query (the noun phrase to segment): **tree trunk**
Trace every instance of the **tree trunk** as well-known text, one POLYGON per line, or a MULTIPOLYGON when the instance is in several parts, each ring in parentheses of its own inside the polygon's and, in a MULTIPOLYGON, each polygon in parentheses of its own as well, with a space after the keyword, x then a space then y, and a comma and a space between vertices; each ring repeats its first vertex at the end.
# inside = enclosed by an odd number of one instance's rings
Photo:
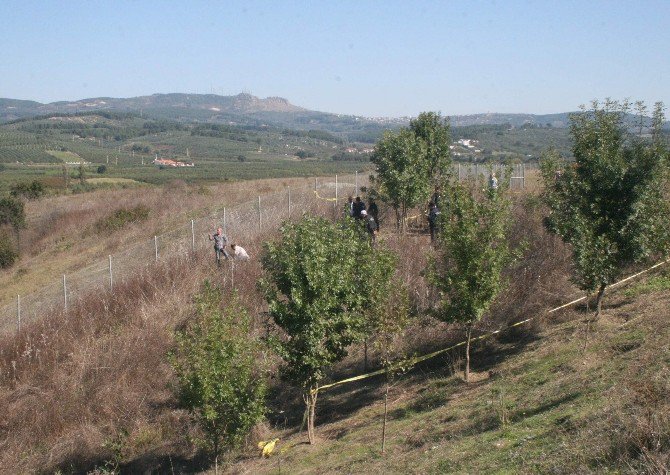
POLYGON ((386 433, 386 429, 388 410, 388 399, 389 387, 388 372, 386 378, 386 383, 384 399, 384 415, 383 419, 382 438, 382 442, 381 453, 384 454, 385 452, 386 433))
POLYGON ((316 443, 315 437, 314 425, 315 421, 315 408, 317 400, 318 393, 314 387, 304 397, 307 407, 307 423, 308 439, 310 444, 313 445, 316 443))
POLYGON ((467 327, 467 331, 466 354, 466 364, 464 374, 465 382, 469 384, 470 362, 470 348, 472 328, 472 324, 467 327))
POLYGON ((368 370, 368 342, 367 337, 364 341, 364 372, 367 372, 368 370))
POLYGON ((594 316, 594 320, 598 320, 599 317, 601 312, 601 306, 606 286, 607 285, 603 283, 600 287, 597 295, 596 306, 596 311, 594 316))

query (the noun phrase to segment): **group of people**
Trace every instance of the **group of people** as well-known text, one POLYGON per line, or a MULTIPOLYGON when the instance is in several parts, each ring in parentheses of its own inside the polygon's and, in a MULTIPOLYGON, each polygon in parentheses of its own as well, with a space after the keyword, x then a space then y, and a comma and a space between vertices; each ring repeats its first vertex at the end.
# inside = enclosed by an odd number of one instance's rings
POLYGON ((351 218, 362 221, 373 245, 376 241, 376 237, 379 231, 379 211, 377 205, 371 197, 367 210, 365 204, 358 195, 355 199, 351 196, 349 196, 346 208, 346 215, 351 218))
POLYGON ((216 262, 220 266, 222 257, 226 259, 245 260, 249 260, 249 255, 244 248, 234 243, 230 245, 231 253, 226 249, 228 241, 226 236, 224 235, 221 226, 216 231, 216 232, 209 236, 209 240, 214 242, 214 247, 216 262))

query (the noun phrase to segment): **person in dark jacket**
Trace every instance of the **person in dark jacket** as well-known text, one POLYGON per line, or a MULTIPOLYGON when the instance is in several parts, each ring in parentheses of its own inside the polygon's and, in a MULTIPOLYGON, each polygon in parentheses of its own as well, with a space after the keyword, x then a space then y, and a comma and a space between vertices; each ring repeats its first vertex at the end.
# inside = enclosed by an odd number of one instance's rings
POLYGON ((437 206, 433 201, 429 205, 428 219, 430 232, 431 242, 434 242, 436 237, 437 223, 440 212, 437 206))
POLYGON ((375 199, 370 198, 368 207, 367 212, 367 214, 373 218, 376 226, 376 230, 379 231, 379 214, 378 207, 374 200, 375 199))
POLYGON ((361 212, 366 210, 366 208, 365 203, 361 200, 360 196, 357 196, 353 205, 353 217, 357 219, 362 219, 361 212))

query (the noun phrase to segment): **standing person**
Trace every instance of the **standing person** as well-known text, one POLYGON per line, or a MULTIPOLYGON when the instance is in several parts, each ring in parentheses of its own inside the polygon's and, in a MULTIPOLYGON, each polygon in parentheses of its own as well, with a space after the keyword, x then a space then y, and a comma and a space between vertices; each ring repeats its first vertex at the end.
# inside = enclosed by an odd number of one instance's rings
POLYGON ((374 248, 376 241, 377 230, 377 226, 373 217, 368 215, 367 210, 362 210, 360 215, 360 219, 364 221, 365 225, 365 229, 369 236, 371 244, 374 248))
POLYGON ((498 180, 495 173, 491 173, 490 177, 489 178, 489 189, 492 191, 496 191, 498 188, 498 180))
POLYGON ((357 219, 362 219, 363 217, 361 212, 366 210, 366 208, 365 203, 361 200, 360 196, 357 196, 353 205, 353 217, 357 219))
POLYGON ((233 252, 233 258, 236 260, 245 260, 243 261, 249 260, 249 256, 247 252, 244 248, 240 246, 235 244, 231 244, 231 248, 233 252))
POLYGON ((214 245, 215 255, 217 265, 220 265, 221 254, 223 254, 224 258, 228 259, 230 256, 225 248, 227 244, 227 239, 225 235, 223 235, 221 226, 219 227, 214 234, 210 235, 209 238, 210 241, 214 241, 214 245))
POLYGON ((430 202, 429 207, 428 219, 430 232, 431 242, 434 242, 436 237, 437 222, 440 214, 439 208, 437 206, 434 202, 430 202))
POLYGON ((354 206, 353 197, 349 195, 347 204, 345 208, 345 216, 352 217, 354 217, 354 206))
POLYGON ((373 217, 376 225, 376 230, 379 231, 379 214, 378 207, 376 203, 373 198, 370 198, 367 213, 369 216, 373 217))

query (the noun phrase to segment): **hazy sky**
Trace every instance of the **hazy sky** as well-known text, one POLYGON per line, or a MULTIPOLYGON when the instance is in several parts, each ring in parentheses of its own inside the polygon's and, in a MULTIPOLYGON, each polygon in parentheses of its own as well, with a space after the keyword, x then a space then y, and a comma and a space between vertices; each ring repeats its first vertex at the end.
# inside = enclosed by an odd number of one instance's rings
POLYGON ((415 115, 422 110, 438 110, 448 115, 487 112, 563 113, 595 98, 629 98, 670 103, 670 0, 486 1, 289 1, 60 1, 0 0, 0 96, 45 102, 103 96, 122 97, 171 92, 234 94, 244 91, 260 96, 283 96, 298 105, 317 110, 373 116, 415 115))

